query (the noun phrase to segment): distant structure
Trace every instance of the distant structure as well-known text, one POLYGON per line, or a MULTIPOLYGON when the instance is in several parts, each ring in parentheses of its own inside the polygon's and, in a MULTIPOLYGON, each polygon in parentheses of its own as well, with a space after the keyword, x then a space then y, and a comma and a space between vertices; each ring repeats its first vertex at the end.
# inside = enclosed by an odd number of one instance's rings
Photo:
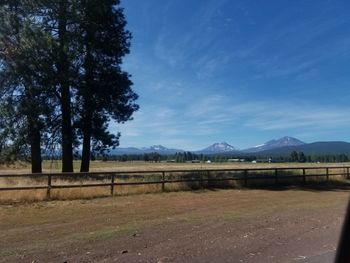
POLYGON ((243 159, 229 159, 226 161, 231 162, 244 162, 247 160, 243 159))

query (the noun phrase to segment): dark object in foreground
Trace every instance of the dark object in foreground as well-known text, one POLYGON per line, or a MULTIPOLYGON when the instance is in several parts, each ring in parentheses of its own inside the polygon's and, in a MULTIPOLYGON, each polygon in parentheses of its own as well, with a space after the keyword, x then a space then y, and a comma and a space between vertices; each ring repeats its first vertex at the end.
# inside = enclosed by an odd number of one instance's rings
POLYGON ((338 246, 335 263, 346 263, 350 262, 350 251, 349 247, 350 243, 350 200, 349 200, 347 208, 347 210, 344 222, 340 240, 338 246))

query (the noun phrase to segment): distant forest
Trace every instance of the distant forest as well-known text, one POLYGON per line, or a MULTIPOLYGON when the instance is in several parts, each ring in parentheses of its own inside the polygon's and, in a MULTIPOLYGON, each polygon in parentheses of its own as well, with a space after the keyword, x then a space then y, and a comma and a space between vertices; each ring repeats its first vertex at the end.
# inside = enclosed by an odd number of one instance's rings
POLYGON ((273 162, 281 163, 288 162, 297 162, 301 163, 312 162, 332 163, 343 162, 347 162, 350 160, 350 156, 345 154, 329 155, 318 155, 314 154, 310 155, 306 155, 302 152, 293 151, 288 156, 275 156, 271 157, 269 156, 253 155, 241 156, 219 154, 209 155, 201 154, 197 154, 190 152, 180 152, 170 155, 162 155, 156 152, 151 153, 139 154, 108 155, 107 154, 103 155, 97 154, 91 157, 93 160, 112 161, 117 161, 121 162, 134 161, 157 162, 172 162, 176 163, 195 162, 208 162, 208 161, 217 163, 230 162, 264 162, 262 163, 273 162))

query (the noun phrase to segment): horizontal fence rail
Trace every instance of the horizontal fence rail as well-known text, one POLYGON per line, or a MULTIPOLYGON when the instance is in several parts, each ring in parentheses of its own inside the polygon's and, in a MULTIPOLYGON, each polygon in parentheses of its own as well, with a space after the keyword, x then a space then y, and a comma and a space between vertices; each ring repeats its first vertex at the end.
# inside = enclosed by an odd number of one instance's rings
POLYGON ((249 168, 217 169, 177 170, 178 169, 168 170, 117 171, 105 172, 73 173, 51 173, 29 174, 0 174, 0 178, 27 178, 34 179, 47 177, 46 185, 39 185, 4 187, 0 187, 0 192, 5 191, 34 190, 42 190, 46 189, 46 195, 47 199, 51 199, 51 190, 56 189, 99 187, 110 187, 110 193, 113 197, 115 193, 115 186, 155 185, 161 185, 161 190, 165 191, 166 184, 177 183, 193 183, 197 182, 202 187, 210 182, 235 181, 239 181, 243 182, 243 186, 247 186, 250 180, 273 180, 275 184, 283 183, 283 180, 296 178, 300 179, 304 183, 310 178, 324 177, 327 181, 334 176, 342 176, 347 179, 350 179, 350 166, 333 166, 327 167, 321 166, 319 167, 290 167, 268 168, 249 168), (78 184, 54 184, 52 178, 61 178, 68 179, 75 182, 81 182, 78 184), (126 179, 125 176, 133 176, 143 180, 135 181, 120 181, 126 179), (181 173, 191 177, 187 178, 173 178, 175 174, 181 173), (93 180, 107 180, 107 182, 89 183, 82 183, 92 179, 93 180), (158 180, 153 179, 154 175, 158 175, 158 180), (307 173, 312 170, 314 173, 307 173))

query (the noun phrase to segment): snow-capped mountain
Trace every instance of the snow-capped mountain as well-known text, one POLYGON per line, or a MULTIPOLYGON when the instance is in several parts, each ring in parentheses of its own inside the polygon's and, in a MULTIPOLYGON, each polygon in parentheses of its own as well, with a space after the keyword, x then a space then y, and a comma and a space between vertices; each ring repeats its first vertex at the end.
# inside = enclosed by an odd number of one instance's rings
POLYGON ((167 148, 161 145, 152 145, 154 146, 139 148, 132 147, 124 148, 117 148, 111 151, 111 154, 119 155, 126 154, 142 154, 156 152, 160 154, 166 154, 164 155, 170 154, 174 154, 177 152, 184 152, 184 150, 180 149, 173 149, 167 148))
MULTIPOLYGON (((307 144, 293 137, 286 136, 279 139, 275 139, 248 149, 243 150, 239 150, 225 142, 215 143, 204 149, 199 151, 195 151, 192 153, 213 155, 218 154, 237 156, 255 155, 257 153, 264 156, 283 155, 289 155, 293 151, 301 151, 307 154, 350 154, 350 143, 346 142, 336 141, 316 142, 307 144)), ((186 150, 167 148, 161 145, 154 145, 154 146, 139 148, 132 147, 124 148, 117 148, 110 151, 109 154, 114 155, 121 155, 125 154, 134 155, 143 155, 141 154, 156 152, 162 155, 172 155, 178 152, 183 152, 186 150)))
POLYGON ((206 148, 199 151, 197 152, 204 153, 223 153, 227 152, 238 151, 238 149, 237 149, 231 145, 225 142, 220 142, 222 143, 215 143, 206 148))
MULTIPOLYGON (((327 155, 325 154, 333 155, 337 155, 341 154, 350 155, 350 143, 341 141, 327 141, 325 142, 317 142, 306 144, 294 146, 288 146, 276 148, 259 152, 258 154, 264 156, 290 156, 291 152, 294 151, 298 152, 302 152, 306 155, 310 155, 314 154, 319 155, 327 155)), ((251 153, 254 154, 256 153, 251 153)))
POLYGON ((304 145, 305 143, 295 138, 287 136, 286 136, 279 139, 274 139, 267 142, 263 144, 255 146, 251 148, 243 150, 243 152, 247 152, 250 153, 263 151, 272 149, 284 147, 289 146, 297 146, 304 145))
POLYGON ((150 151, 148 150, 155 151, 164 151, 169 150, 169 149, 161 145, 152 145, 154 146, 147 147, 143 147, 142 150, 145 150, 150 151))

